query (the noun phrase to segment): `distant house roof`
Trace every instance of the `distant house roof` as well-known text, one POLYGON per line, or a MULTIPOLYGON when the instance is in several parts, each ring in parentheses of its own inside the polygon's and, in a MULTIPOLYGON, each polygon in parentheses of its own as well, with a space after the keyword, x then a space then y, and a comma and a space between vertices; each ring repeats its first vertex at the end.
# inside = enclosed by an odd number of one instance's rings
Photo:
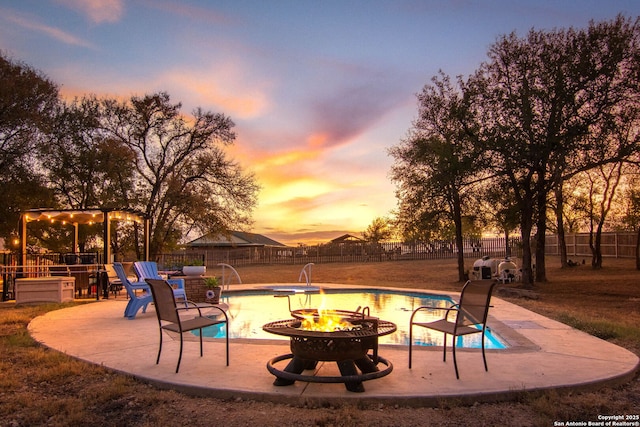
POLYGON ((331 240, 331 243, 356 242, 361 242, 365 240, 349 234, 345 234, 341 236, 331 240))
POLYGON ((236 231, 231 231, 227 234, 223 233, 211 233, 200 237, 186 244, 188 247, 263 247, 267 246, 274 247, 288 247, 281 243, 260 234, 236 231))

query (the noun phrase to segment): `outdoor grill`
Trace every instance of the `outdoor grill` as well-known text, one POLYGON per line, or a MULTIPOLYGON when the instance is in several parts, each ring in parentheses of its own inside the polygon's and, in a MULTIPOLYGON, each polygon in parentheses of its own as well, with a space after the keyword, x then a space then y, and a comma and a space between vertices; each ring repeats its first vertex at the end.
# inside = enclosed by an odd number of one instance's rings
POLYGON ((290 385, 297 381, 328 383, 344 383, 348 391, 364 392, 363 381, 387 376, 394 369, 391 363, 378 355, 378 337, 396 332, 396 324, 369 316, 369 309, 360 311, 330 310, 319 313, 318 309, 290 311, 294 319, 283 320, 267 323, 262 327, 266 332, 289 337, 291 353, 271 359, 267 364, 267 368, 276 378, 274 385, 281 386, 290 385), (317 330, 307 330, 302 327, 305 319, 319 320, 321 316, 327 314, 337 317, 349 323, 350 327, 346 329, 325 331, 317 330), (302 375, 303 370, 314 369, 319 361, 337 362, 341 376, 302 375), (291 359, 283 371, 275 367, 275 363, 291 359), (378 363, 385 365, 385 369, 379 370, 378 363))

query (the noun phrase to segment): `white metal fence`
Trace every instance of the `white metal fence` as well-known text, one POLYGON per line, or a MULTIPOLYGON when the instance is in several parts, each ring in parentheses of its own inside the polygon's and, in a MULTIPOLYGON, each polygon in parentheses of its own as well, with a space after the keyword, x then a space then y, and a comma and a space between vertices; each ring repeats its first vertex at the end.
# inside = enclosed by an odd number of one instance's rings
MULTIPOLYGON (((258 247, 193 249, 181 254, 163 254, 158 259, 159 264, 169 268, 195 256, 203 260, 208 267, 223 263, 235 266, 258 264, 296 264, 342 262, 373 262, 405 260, 448 259, 457 257, 457 250, 453 241, 407 242, 382 242, 378 243, 357 241, 353 242, 330 243, 295 247, 258 247)), ((507 246, 506 238, 485 238, 474 240, 465 240, 464 245, 464 257, 476 259, 485 256, 500 258, 507 256, 520 257, 522 253, 521 238, 510 238, 507 246)))

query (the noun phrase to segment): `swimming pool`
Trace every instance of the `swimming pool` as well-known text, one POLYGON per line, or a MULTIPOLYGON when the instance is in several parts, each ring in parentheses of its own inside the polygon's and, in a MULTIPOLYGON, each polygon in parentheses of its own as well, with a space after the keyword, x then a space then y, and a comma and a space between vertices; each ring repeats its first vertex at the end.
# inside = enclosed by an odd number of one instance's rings
MULTIPOLYGON (((291 318, 290 309, 313 308, 327 308, 353 311, 363 307, 369 307, 371 315, 395 323, 398 329, 395 333, 380 337, 379 344, 402 345, 409 345, 409 323, 412 312, 419 306, 425 306, 445 308, 455 303, 450 297, 416 292, 405 292, 375 289, 342 289, 294 288, 285 286, 247 291, 225 292, 220 301, 229 305, 228 313, 230 326, 229 338, 287 340, 289 339, 262 331, 262 325, 273 321, 291 318)), ((429 346, 442 346, 444 334, 418 327, 413 330, 414 345, 429 346)), ((456 346, 460 347, 481 348, 481 334, 474 334, 457 338, 456 346)), ((485 338, 485 349, 502 349, 507 347, 506 343, 488 328, 485 338)), ((203 337, 223 338, 225 325, 217 325, 203 329, 203 337)), ((442 316, 443 311, 435 311, 429 315, 434 320, 442 316)), ((426 314, 420 321, 430 321, 426 314)))

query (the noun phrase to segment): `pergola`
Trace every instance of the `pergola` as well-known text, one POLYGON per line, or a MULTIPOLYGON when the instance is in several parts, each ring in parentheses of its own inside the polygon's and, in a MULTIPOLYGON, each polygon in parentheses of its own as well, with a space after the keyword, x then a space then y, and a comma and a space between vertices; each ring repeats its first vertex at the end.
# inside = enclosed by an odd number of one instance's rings
POLYGON ((142 213, 137 211, 125 209, 97 208, 93 209, 39 209, 33 209, 22 212, 21 217, 21 257, 26 253, 27 223, 35 221, 44 221, 66 225, 74 225, 73 253, 78 252, 78 224, 90 224, 103 223, 104 258, 104 262, 110 262, 111 256, 110 235, 111 237, 111 221, 130 221, 143 224, 144 232, 144 260, 149 260, 149 219, 142 213))

